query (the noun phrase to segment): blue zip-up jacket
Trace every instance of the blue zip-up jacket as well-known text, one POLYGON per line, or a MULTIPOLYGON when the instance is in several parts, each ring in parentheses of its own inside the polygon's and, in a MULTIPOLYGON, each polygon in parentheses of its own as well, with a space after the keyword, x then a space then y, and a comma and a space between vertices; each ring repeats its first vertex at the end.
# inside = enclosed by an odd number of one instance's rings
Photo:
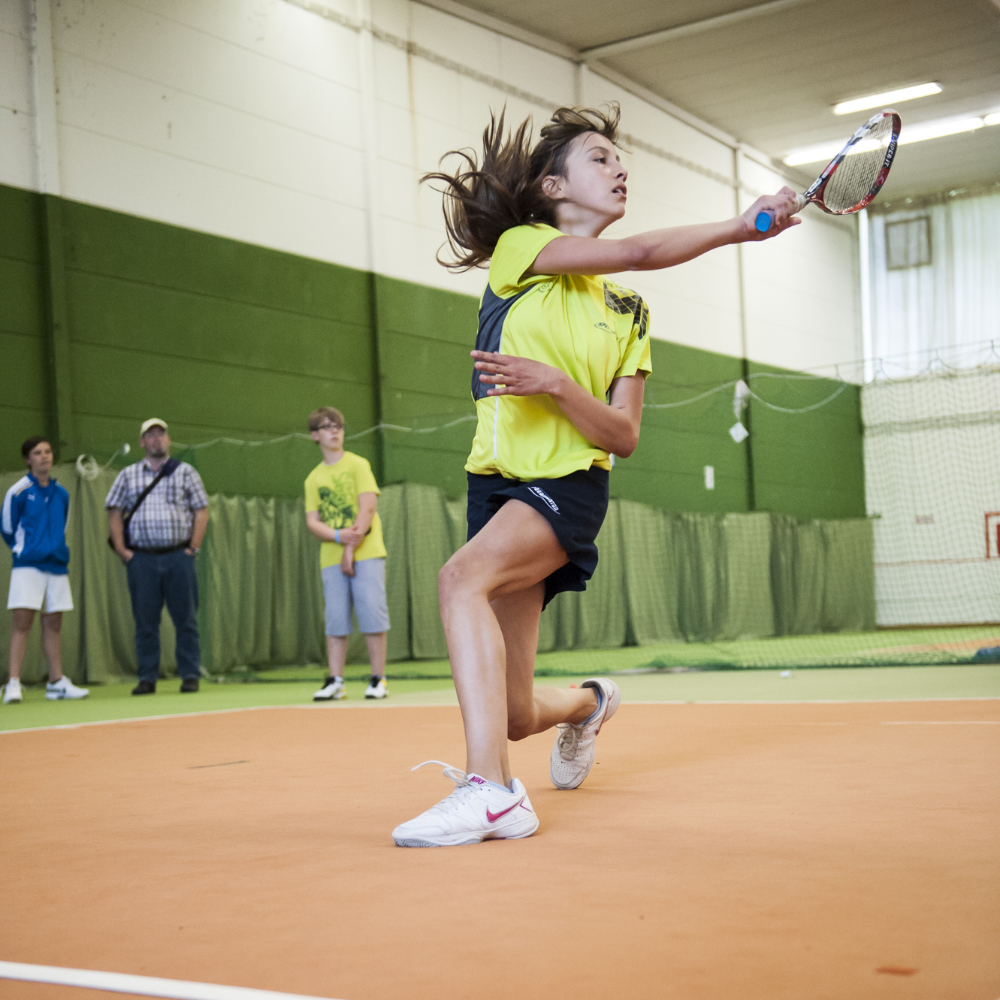
POLYGON ((69 551, 66 542, 66 527, 69 515, 69 495, 66 489, 53 478, 45 488, 40 486, 36 478, 30 473, 16 482, 6 493, 0 515, 0 532, 13 553, 13 568, 31 567, 58 575, 68 574, 69 551))

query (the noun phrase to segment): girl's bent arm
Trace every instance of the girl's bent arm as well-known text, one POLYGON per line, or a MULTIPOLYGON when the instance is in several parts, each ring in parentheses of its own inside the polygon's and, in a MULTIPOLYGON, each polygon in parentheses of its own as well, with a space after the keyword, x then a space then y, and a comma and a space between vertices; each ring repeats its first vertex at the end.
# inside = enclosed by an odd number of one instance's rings
POLYGON ((779 194, 760 198, 743 214, 730 220, 657 230, 621 239, 600 239, 596 237, 564 235, 551 241, 538 254, 529 271, 534 274, 578 274, 589 275, 660 269, 683 263, 709 251, 729 244, 768 239, 801 222, 793 214, 796 195, 790 188, 782 188, 779 194), (762 211, 770 211, 775 222, 767 232, 761 233, 755 229, 756 216, 762 211))
POLYGON ((617 378, 611 383, 609 403, 596 398, 561 370, 534 360, 488 352, 472 351, 481 382, 491 385, 488 396, 549 394, 585 439, 597 447, 621 457, 629 457, 638 443, 642 411, 642 403, 645 377, 644 373, 617 378))

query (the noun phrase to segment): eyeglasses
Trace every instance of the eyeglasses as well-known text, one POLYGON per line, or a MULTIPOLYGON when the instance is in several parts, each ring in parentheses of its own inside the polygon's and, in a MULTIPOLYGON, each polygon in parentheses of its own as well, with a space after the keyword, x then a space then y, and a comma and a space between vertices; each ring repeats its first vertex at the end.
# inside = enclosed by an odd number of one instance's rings
POLYGON ((327 422, 319 425, 316 429, 319 430, 342 430, 344 426, 327 422))

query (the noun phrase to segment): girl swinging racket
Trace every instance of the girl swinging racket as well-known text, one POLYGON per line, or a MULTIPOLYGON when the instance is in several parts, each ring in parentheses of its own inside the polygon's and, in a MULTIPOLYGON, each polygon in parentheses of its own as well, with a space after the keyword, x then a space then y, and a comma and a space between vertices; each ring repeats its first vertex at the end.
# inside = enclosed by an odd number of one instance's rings
POLYGON ((528 837, 538 829, 538 820, 522 783, 510 775, 506 743, 559 727, 550 765, 551 781, 559 789, 578 788, 592 768, 596 736, 619 706, 620 694, 614 681, 596 677, 576 689, 534 688, 533 677, 540 613, 561 590, 584 590, 599 561, 595 540, 607 511, 611 454, 628 457, 638 443, 645 377, 651 372, 648 309, 639 295, 602 276, 622 272, 670 267, 727 244, 771 238, 796 224, 794 191, 758 199, 744 214, 728 221, 654 231, 622 239, 600 239, 601 232, 625 214, 627 173, 617 152, 618 107, 608 111, 559 108, 532 149, 529 121, 505 136, 503 114, 484 131, 481 167, 470 153, 460 152, 461 170, 424 177, 443 182, 446 228, 454 259, 444 265, 460 271, 489 263, 489 279, 480 305, 472 386, 479 422, 468 464, 468 540, 439 574, 440 606, 467 742, 466 771, 444 766, 456 786, 447 798, 392 832, 398 846, 429 847, 528 837), (753 224, 760 211, 770 212, 775 223, 763 234, 753 224))

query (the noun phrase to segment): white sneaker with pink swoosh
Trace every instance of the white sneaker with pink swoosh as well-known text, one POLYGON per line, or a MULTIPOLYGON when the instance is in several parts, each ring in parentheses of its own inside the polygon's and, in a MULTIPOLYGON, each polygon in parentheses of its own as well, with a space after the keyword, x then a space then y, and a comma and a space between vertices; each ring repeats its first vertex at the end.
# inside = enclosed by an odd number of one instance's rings
POLYGON ((415 818, 398 826, 392 834, 395 845, 402 847, 431 847, 468 845, 492 839, 517 839, 529 837, 538 830, 539 822, 522 783, 517 779, 512 780, 512 791, 501 789, 476 774, 466 772, 440 761, 427 761, 414 768, 433 763, 442 765, 444 774, 454 782, 456 787, 446 798, 415 818))

